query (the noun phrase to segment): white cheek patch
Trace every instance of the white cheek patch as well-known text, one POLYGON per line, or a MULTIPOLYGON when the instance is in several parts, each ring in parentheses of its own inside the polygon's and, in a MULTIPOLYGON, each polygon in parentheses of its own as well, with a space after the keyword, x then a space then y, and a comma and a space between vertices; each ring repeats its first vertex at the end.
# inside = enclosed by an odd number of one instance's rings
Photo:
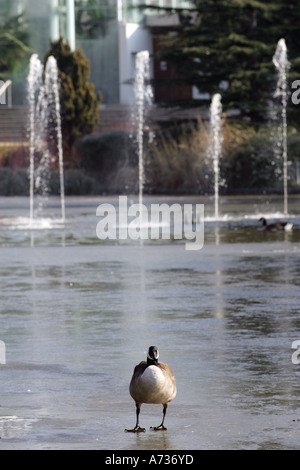
MULTIPOLYGON (((156 361, 159 357, 159 353, 158 350, 156 355, 155 356, 156 361)), ((147 357, 148 358, 151 360, 153 360, 152 356, 151 358, 148 352, 147 357)))

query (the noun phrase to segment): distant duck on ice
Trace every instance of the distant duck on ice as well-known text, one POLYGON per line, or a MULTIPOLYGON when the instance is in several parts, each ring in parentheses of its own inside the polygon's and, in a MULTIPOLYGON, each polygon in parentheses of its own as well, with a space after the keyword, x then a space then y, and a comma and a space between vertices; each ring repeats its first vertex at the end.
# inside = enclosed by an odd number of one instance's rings
POLYGON ((289 222, 283 221, 279 221, 269 224, 267 223, 266 219, 262 217, 258 220, 261 221, 263 225, 263 229, 265 230, 272 231, 291 231, 293 226, 293 224, 289 222))

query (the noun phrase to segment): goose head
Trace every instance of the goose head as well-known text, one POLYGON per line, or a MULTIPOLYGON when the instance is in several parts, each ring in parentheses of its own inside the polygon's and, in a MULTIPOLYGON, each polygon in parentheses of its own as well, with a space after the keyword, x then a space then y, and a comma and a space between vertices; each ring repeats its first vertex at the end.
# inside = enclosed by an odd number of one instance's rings
POLYGON ((158 360, 159 354, 158 348, 155 346, 150 346, 148 352, 147 357, 147 361, 148 363, 152 363, 157 364, 158 360))
POLYGON ((258 220, 264 224, 262 225, 267 225, 266 219, 263 217, 262 217, 258 220))

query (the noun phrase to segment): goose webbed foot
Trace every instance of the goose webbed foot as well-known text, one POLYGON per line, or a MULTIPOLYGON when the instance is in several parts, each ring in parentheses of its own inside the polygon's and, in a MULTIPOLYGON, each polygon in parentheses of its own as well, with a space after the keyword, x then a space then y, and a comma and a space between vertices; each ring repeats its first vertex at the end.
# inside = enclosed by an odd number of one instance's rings
POLYGON ((141 427, 138 425, 137 425, 132 429, 125 429, 125 432, 131 432, 135 433, 138 432, 145 432, 146 430, 146 429, 141 427))
POLYGON ((160 426, 152 427, 150 427, 150 429, 156 431, 162 430, 164 431, 168 429, 162 424, 158 425, 160 426))

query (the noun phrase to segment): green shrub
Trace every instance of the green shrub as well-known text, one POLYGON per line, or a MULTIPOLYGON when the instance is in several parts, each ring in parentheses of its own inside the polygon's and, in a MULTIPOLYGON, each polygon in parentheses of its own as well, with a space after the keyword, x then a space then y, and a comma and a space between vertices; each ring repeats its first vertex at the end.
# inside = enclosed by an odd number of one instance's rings
POLYGON ((83 171, 76 169, 71 170, 67 170, 65 173, 65 194, 75 196, 84 195, 88 195, 99 194, 100 190, 97 180, 87 175, 83 171))
POLYGON ((28 175, 27 171, 23 169, 13 170, 8 167, 2 167, 0 170, 0 195, 5 196, 29 196, 29 184, 28 175))
POLYGON ((208 159, 208 132, 206 127, 200 120, 197 124, 189 123, 186 125, 176 126, 170 130, 162 129, 157 132, 155 140, 148 148, 148 158, 145 165, 146 181, 145 188, 154 193, 186 193, 207 194, 210 190, 210 177, 211 169, 208 159))
POLYGON ((75 146, 76 156, 80 169, 88 176, 96 179, 98 184, 99 192, 132 192, 136 191, 138 174, 138 160, 134 143, 129 133, 120 131, 101 134, 96 134, 83 137, 77 140, 75 146))
POLYGON ((57 42, 51 42, 50 49, 46 54, 45 63, 48 57, 52 55, 56 58, 57 64, 59 70, 61 111, 62 119, 63 144, 64 146, 65 160, 69 160, 73 144, 78 137, 92 132, 98 123, 99 117, 100 104, 102 99, 101 93, 96 94, 94 91, 94 84, 89 82, 90 70, 90 65, 88 60, 79 47, 73 52, 70 47, 69 43, 64 41, 62 37, 57 42))
MULTIPOLYGON (((212 162, 208 152, 209 140, 208 123, 199 122, 158 129, 154 142, 148 143, 146 137, 144 148, 145 177, 144 192, 160 194, 196 194, 211 195, 214 190, 212 162)), ((65 195, 81 195, 110 193, 121 194, 138 194, 138 161, 136 144, 127 132, 120 131, 103 134, 93 134, 76 140, 73 167, 65 169, 65 195)), ((222 156, 220 160, 220 178, 226 182, 220 186, 220 194, 261 194, 275 192, 282 192, 282 157, 275 158, 273 150, 274 130, 267 126, 261 126, 257 129, 244 123, 228 123, 224 118, 223 129, 222 156)), ((2 152, 0 172, 0 195, 29 195, 28 168, 28 149, 5 149, 2 152)), ((289 182, 289 191, 299 191, 299 187, 296 183, 296 174, 294 161, 299 160, 300 135, 297 129, 289 128, 288 138, 289 182)), ((50 170, 50 193, 57 195, 60 189, 58 171, 56 167, 50 170)))
MULTIPOLYGON (((223 147, 223 157, 221 161, 222 170, 226 183, 226 192, 229 194, 249 192, 249 193, 282 191, 282 151, 277 155, 273 152, 276 144, 276 131, 272 128, 268 126, 262 126, 257 129, 252 127, 244 128, 237 125, 230 125, 224 131, 225 137, 223 147)), ((298 158, 298 150, 300 142, 300 134, 294 129, 289 129, 288 142, 288 160, 291 162, 298 158)))

